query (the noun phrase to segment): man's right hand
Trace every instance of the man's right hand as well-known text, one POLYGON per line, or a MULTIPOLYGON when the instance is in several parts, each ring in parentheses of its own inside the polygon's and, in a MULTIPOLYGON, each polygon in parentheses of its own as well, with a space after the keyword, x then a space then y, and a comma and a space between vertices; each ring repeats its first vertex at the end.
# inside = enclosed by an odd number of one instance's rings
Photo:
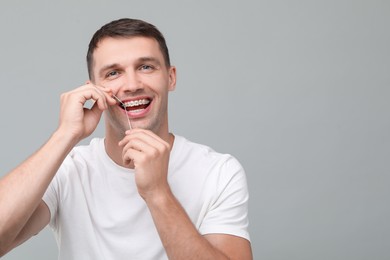
POLYGON ((78 142, 92 134, 92 133, 96 128, 100 120, 103 111, 108 108, 109 105, 116 105, 116 100, 111 97, 111 90, 91 84, 87 84, 61 95, 60 120, 58 130, 64 134, 73 138, 78 142), (90 109, 84 106, 89 99, 95 102, 90 109))
POLYGON ((111 97, 111 90, 96 86, 92 84, 87 84, 62 95, 61 100, 60 122, 57 130, 42 147, 12 171, 0 179, 0 257, 41 230, 48 224, 50 217, 50 213, 48 208, 42 198, 46 190, 66 156, 76 143, 88 136, 94 131, 100 119, 102 112, 110 106, 116 104, 116 100, 111 97), (88 100, 93 100, 94 104, 90 109, 83 107, 88 100))

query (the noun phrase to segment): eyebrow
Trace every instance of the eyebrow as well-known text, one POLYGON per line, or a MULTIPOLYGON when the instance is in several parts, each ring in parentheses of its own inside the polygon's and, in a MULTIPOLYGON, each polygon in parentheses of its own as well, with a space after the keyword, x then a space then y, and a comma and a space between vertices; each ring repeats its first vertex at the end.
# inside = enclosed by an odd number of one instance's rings
POLYGON ((161 66, 161 64, 159 60, 157 58, 153 57, 142 57, 138 59, 138 62, 152 62, 159 66, 161 66))
POLYGON ((117 63, 113 63, 115 64, 109 64, 104 66, 100 69, 98 74, 100 78, 101 77, 105 75, 103 74, 108 70, 119 67, 120 65, 117 63))

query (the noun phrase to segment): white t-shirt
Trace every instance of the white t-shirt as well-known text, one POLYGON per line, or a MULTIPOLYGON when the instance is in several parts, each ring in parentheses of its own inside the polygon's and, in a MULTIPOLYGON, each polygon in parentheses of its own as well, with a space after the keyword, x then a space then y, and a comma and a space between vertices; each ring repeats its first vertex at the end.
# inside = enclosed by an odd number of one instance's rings
MULTIPOLYGON (((59 249, 59 259, 75 259, 79 260, 94 259, 116 260, 121 259, 168 259, 154 224, 147 205, 137 192, 133 171, 115 164, 106 153, 103 139, 96 138, 87 146, 76 146, 67 157, 47 190, 43 199, 50 209, 51 215, 50 225, 55 234, 59 249)), ((229 234, 249 239, 248 226, 248 193, 246 179, 243 168, 235 158, 230 155, 217 153, 208 147, 193 143, 180 136, 176 136, 170 157, 168 179, 172 192, 181 204, 198 230, 201 234, 220 233, 229 234)))

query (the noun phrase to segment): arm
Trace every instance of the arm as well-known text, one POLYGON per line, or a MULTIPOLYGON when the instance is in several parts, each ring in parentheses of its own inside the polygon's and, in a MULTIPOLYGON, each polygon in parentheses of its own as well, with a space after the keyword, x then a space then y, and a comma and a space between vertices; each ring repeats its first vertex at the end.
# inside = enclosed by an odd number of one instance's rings
POLYGON ((21 244, 27 240, 31 237, 35 235, 41 230, 49 223, 50 217, 50 213, 48 208, 44 201, 41 201, 27 222, 14 240, 7 247, 1 248, 0 257, 4 255, 11 250, 21 244))
MULTIPOLYGON (((65 157, 70 148, 65 139, 61 134, 55 133, 53 135, 43 147, 10 173, 0 180, 0 251, 0 255, 4 254, 9 251, 14 244, 17 237, 37 208, 40 203, 44 193, 60 164, 65 157)), ((46 219, 44 223, 30 227, 34 234, 38 232, 48 223, 49 219, 46 219)), ((46 210, 42 209, 36 212, 38 219, 42 213, 46 210)), ((21 239, 24 240, 30 238, 28 237, 21 239)))
POLYGON ((49 210, 42 200, 44 194, 53 177, 68 153, 80 140, 91 134, 98 124, 102 111, 107 108, 107 102, 114 103, 116 102, 106 94, 97 90, 93 85, 85 85, 73 91, 66 93, 61 96, 61 108, 60 123, 58 128, 46 143, 36 152, 24 162, 0 180, 0 256, 6 253, 14 247, 40 231, 49 221, 49 210), (83 108, 84 104, 89 99, 97 100, 95 104, 90 110, 83 108))
POLYGON ((243 238, 235 236, 223 234, 211 234, 203 236, 198 232, 182 207, 171 192, 167 191, 160 196, 148 200, 147 204, 150 210, 164 246, 170 259, 238 259, 243 260, 248 259, 252 259, 251 247, 249 241, 243 238))
POLYGON ((135 177, 139 194, 143 197, 151 213, 156 227, 169 259, 252 259, 250 242, 246 239, 235 236, 223 234, 211 234, 203 236, 199 233, 184 210, 171 191, 167 179, 170 145, 151 132, 139 129, 135 129, 127 132, 127 136, 119 143, 123 148, 123 159, 124 163, 129 165, 133 164, 136 173, 135 177))

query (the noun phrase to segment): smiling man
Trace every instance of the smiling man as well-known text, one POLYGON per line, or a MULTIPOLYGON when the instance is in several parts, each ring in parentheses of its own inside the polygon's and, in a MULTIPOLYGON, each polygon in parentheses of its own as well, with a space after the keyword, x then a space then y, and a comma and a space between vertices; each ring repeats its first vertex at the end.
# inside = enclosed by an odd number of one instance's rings
POLYGON ((156 27, 143 21, 131 19, 120 19, 107 24, 97 31, 90 42, 87 59, 90 80, 84 85, 61 96, 60 124, 46 144, 18 167, 0 180, 0 255, 3 255, 35 234, 49 224, 55 233, 59 248, 59 259, 252 259, 248 228, 248 194, 245 174, 239 162, 232 156, 218 153, 206 146, 194 143, 168 131, 168 93, 176 87, 176 68, 170 64, 168 49, 163 36, 156 27), (92 134, 104 110, 106 138, 94 138, 88 146, 74 146, 81 140, 92 134), (84 107, 85 101, 93 99, 95 103, 90 110, 84 107))

